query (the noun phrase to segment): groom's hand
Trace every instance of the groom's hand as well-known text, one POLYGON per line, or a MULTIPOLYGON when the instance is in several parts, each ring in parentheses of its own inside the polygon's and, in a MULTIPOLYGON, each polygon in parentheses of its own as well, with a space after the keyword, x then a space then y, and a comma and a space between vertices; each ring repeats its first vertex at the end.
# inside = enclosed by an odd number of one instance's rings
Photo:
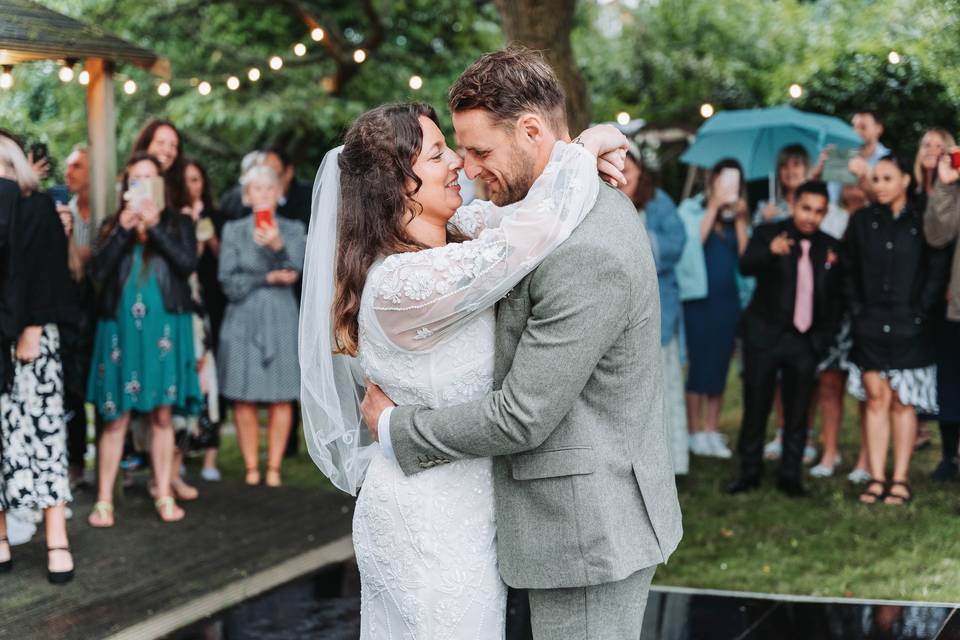
POLYGON ((377 384, 368 381, 365 396, 360 406, 364 421, 374 440, 379 442, 379 419, 381 415, 385 410, 396 406, 377 384))

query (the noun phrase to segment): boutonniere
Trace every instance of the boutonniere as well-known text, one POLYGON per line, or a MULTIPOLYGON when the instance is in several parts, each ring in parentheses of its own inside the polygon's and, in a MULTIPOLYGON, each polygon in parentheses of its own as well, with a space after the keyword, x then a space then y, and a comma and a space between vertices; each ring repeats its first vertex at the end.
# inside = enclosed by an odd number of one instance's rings
POLYGON ((833 265, 837 263, 838 257, 836 253, 832 250, 828 250, 826 260, 824 265, 826 269, 832 269, 833 265))

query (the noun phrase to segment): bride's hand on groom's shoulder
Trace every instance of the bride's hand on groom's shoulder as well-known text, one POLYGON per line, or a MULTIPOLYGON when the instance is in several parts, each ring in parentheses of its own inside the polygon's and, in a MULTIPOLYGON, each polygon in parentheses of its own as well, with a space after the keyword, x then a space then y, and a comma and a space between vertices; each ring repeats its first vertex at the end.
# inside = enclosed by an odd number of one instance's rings
POLYGON ((380 387, 368 380, 365 395, 360 407, 364 421, 374 440, 379 442, 379 420, 381 415, 385 410, 396 406, 382 390, 380 387))
POLYGON ((628 141, 624 134, 610 124, 600 124, 585 130, 574 140, 581 144, 598 158, 597 163, 598 171, 602 178, 613 186, 620 184, 626 184, 626 179, 623 174, 628 141))

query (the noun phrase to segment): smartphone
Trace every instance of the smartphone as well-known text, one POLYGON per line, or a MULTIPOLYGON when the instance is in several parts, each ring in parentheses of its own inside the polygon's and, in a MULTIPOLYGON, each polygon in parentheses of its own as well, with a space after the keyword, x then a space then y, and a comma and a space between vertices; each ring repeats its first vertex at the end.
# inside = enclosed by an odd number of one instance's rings
POLYGON ((739 200, 740 194, 740 172, 736 169, 728 167, 721 170, 716 182, 716 188, 721 198, 722 204, 734 204, 739 200))
POLYGON ((30 146, 30 153, 31 153, 33 162, 35 163, 48 158, 48 146, 44 143, 35 143, 30 146))
POLYGON ((951 168, 960 170, 960 150, 956 150, 949 153, 951 160, 951 168))
POLYGON ((273 212, 267 208, 262 210, 258 210, 254 213, 255 219, 255 228, 260 229, 264 227, 274 226, 273 212))

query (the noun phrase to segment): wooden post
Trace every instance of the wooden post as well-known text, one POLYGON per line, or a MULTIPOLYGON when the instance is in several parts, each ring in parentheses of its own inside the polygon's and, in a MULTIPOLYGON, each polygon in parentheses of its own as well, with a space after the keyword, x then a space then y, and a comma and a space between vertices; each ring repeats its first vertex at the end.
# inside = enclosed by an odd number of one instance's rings
POLYGON ((116 203, 116 137, 114 95, 111 62, 106 60, 93 58, 85 60, 85 68, 90 76, 87 92, 88 135, 91 220, 96 230, 105 218, 113 213, 116 203))

